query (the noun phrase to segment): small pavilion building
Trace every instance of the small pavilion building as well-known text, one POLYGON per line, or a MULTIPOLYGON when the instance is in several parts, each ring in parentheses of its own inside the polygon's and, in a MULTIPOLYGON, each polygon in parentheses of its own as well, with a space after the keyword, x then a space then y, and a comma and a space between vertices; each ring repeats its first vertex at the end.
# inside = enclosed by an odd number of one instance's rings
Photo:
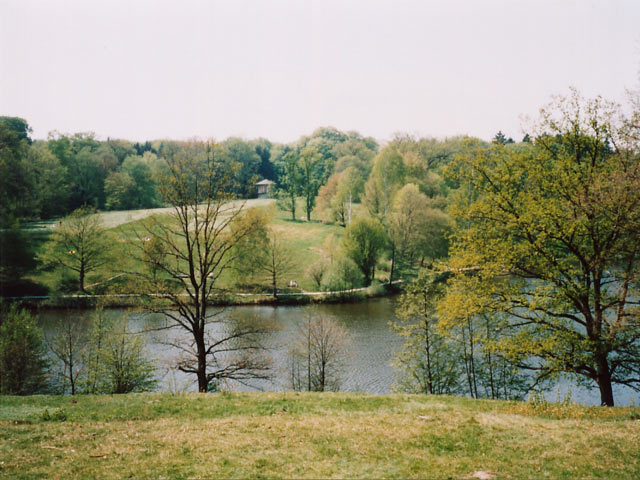
POLYGON ((256 184, 258 197, 265 197, 270 195, 271 194, 272 186, 274 183, 273 181, 267 179, 263 179, 265 180, 262 180, 256 184))

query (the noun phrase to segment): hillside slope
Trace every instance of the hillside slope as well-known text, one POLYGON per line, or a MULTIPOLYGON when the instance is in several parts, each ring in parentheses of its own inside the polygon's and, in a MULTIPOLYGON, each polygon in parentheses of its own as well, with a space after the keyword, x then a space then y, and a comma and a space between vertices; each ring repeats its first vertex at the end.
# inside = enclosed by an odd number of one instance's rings
POLYGON ((494 478, 640 478, 640 408, 602 408, 473 400, 455 397, 398 395, 378 396, 352 394, 235 393, 201 395, 142 394, 119 396, 37 397, 0 397, 0 478, 184 478, 188 477, 225 478, 267 477, 304 478, 494 478))

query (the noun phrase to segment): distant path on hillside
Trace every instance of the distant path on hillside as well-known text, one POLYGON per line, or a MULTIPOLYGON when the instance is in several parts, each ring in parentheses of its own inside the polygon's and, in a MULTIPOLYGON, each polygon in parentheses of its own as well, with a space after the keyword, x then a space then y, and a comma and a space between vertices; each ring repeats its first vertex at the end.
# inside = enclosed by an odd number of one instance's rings
MULTIPOLYGON (((121 211, 110 211, 98 213, 103 223, 103 226, 108 229, 116 227, 120 225, 136 221, 151 215, 173 213, 174 207, 165 207, 163 208, 145 209, 121 211)), ((239 206, 244 202, 245 208, 260 207, 269 205, 275 202, 275 199, 263 198, 257 198, 259 199, 237 200, 229 203, 228 206, 239 206)), ((35 222, 27 224, 27 228, 51 228, 57 224, 57 221, 49 221, 47 222, 35 222)))

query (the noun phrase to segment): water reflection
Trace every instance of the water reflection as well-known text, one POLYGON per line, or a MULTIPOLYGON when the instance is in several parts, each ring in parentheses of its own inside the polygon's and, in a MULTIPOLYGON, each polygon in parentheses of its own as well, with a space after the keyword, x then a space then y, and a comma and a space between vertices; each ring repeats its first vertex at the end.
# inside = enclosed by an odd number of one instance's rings
MULTIPOLYGON (((332 304, 297 306, 243 306, 227 308, 221 315, 232 317, 272 322, 277 328, 263 339, 273 360, 273 378, 269 381, 255 381, 249 386, 234 382, 227 385, 231 390, 240 391, 254 390, 277 391, 291 390, 288 349, 297 332, 298 327, 309 316, 323 316, 342 322, 348 330, 350 338, 349 351, 341 378, 341 391, 383 394, 392 392, 396 373, 391 364, 403 341, 389 328, 389 322, 395 318, 396 298, 386 297, 350 304, 332 304)), ((194 375, 186 375, 172 368, 179 351, 168 343, 181 339, 188 344, 188 338, 183 329, 153 330, 168 325, 163 315, 130 312, 131 328, 145 332, 149 357, 155 358, 160 378, 159 389, 163 391, 197 391, 194 375)), ((59 331, 62 320, 68 318, 81 322, 87 329, 91 311, 64 311, 56 310, 41 313, 38 318, 47 338, 52 338, 59 331)), ((546 395, 549 400, 563 400, 570 392, 572 400, 586 404, 598 404, 599 396, 597 390, 590 391, 567 381, 563 381, 546 395)), ((639 395, 627 388, 618 388, 614 390, 617 405, 639 404, 639 395)), ((127 313, 123 309, 105 310, 108 317, 119 317, 127 313)))

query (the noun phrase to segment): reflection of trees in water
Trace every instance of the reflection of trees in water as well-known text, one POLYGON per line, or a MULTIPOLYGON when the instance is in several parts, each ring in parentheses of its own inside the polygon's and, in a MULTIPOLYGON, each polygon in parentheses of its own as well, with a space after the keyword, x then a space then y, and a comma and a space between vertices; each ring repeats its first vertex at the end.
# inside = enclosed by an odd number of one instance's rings
MULTIPOLYGON (((343 372, 341 390, 380 394, 390 393, 395 383, 397 371, 391 367, 391 362, 402 345, 402 340, 389 329, 388 320, 395 318, 396 298, 380 298, 352 304, 329 304, 314 306, 244 306, 227 308, 224 315, 254 316, 276 325, 278 329, 262 339, 273 360, 273 376, 270 381, 253 381, 250 387, 230 382, 228 386, 231 390, 244 391, 256 390, 275 391, 290 390, 287 348, 300 320, 309 308, 316 308, 319 314, 340 319, 349 333, 352 341, 348 348, 350 353, 343 372)), ((147 332, 147 351, 156 363, 159 378, 158 391, 197 391, 191 376, 169 369, 172 355, 177 353, 172 347, 161 341, 165 337, 178 335, 176 331, 169 330, 160 332, 147 332)), ((570 392, 574 401, 587 404, 598 404, 597 394, 584 389, 565 379, 561 380, 546 396, 550 400, 562 399, 570 392)), ((47 335, 58 329, 60 321, 67 316, 86 324, 86 312, 53 310, 42 313, 39 318, 39 323, 47 335)), ((144 331, 149 326, 159 326, 164 324, 160 315, 133 313, 130 318, 133 328, 144 331)), ((618 390, 619 405, 630 404, 633 398, 638 405, 640 398, 630 390, 618 390)), ((122 314, 122 309, 104 310, 107 316, 117 316, 122 314)))

